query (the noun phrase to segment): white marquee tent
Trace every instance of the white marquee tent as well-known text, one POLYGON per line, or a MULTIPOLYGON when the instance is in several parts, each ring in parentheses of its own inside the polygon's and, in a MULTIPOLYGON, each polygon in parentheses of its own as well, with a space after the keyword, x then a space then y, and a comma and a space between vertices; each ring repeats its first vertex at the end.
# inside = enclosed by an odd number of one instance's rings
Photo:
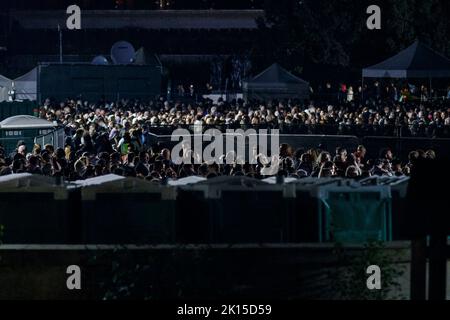
POLYGON ((27 73, 15 79, 14 81, 16 92, 16 100, 28 100, 33 101, 37 100, 37 67, 27 73))
POLYGON ((20 101, 23 100, 29 100, 33 101, 37 99, 37 67, 27 73, 13 80, 10 79, 4 76, 0 75, 0 102, 8 101, 8 91, 14 86, 16 93, 16 100, 20 101))
POLYGON ((8 100, 8 92, 10 89, 12 85, 12 80, 0 75, 0 102, 2 102, 8 100))

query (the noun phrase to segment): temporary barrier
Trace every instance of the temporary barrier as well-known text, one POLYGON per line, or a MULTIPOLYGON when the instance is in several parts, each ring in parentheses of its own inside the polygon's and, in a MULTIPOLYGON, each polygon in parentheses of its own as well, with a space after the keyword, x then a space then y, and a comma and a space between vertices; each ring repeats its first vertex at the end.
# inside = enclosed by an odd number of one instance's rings
POLYGON ((353 242, 358 243, 374 240, 403 240, 402 223, 406 217, 404 206, 408 178, 384 177, 373 177, 359 181, 331 178, 318 179, 312 178, 279 180, 272 177, 262 181, 245 177, 220 177, 209 179, 190 177, 164 186, 141 179, 110 175, 75 182, 65 187, 53 178, 27 174, 15 174, 0 177, 0 224, 5 226, 4 243, 79 243, 104 244, 224 243, 229 244, 239 243, 328 242, 353 242))
POLYGON ((7 118, 18 115, 37 115, 38 109, 38 107, 35 102, 27 101, 23 101, 25 102, 0 102, 0 121, 1 121, 7 118))
POLYGON ((178 212, 179 229, 184 241, 194 240, 198 242, 219 243, 276 243, 287 242, 289 238, 289 224, 293 193, 289 192, 289 185, 272 185, 258 180, 245 177, 219 177, 193 185, 181 188, 179 200, 183 201, 178 208, 190 201, 192 208, 186 207, 185 212, 178 212), (201 226, 201 230, 209 230, 209 233, 202 232, 194 234, 190 231, 193 226, 201 226))
POLYGON ((169 243, 175 242, 175 213, 174 209, 175 189, 157 185, 145 180, 134 178, 126 178, 114 175, 108 175, 75 182, 74 185, 81 188, 81 209, 83 242, 101 244, 136 244, 169 243))
POLYGON ((65 131, 63 127, 54 130, 46 134, 38 136, 34 138, 34 143, 37 144, 41 145, 42 147, 48 144, 52 145, 55 149, 60 148, 64 148, 65 146, 65 131))
POLYGON ((71 216, 72 212, 69 205, 69 191, 63 186, 56 184, 56 180, 52 178, 24 173, 25 174, 14 174, 0 177, 0 225, 4 225, 4 234, 2 239, 3 243, 10 244, 62 244, 71 242, 72 231, 71 216))
POLYGON ((339 184, 340 179, 330 178, 323 178, 319 179, 315 178, 304 178, 292 182, 291 185, 295 190, 295 200, 294 210, 291 227, 291 242, 299 243, 303 242, 305 243, 318 242, 321 240, 322 228, 323 230, 322 223, 325 218, 320 215, 324 214, 321 211, 322 202, 319 195, 320 188, 327 186, 335 186, 339 184))
POLYGON ((406 203, 406 197, 408 185, 410 178, 405 176, 395 177, 390 177, 384 176, 382 177, 376 176, 370 177, 359 182, 363 185, 380 185, 389 186, 391 191, 392 213, 392 238, 394 241, 401 240, 407 240, 408 236, 404 230, 405 226, 403 222, 407 220, 406 203))
POLYGON ((319 241, 352 242, 364 242, 372 240, 385 241, 392 240, 391 194, 389 186, 365 186, 350 180, 347 181, 343 180, 341 184, 336 186, 326 186, 319 189, 319 197, 322 202, 319 218, 322 232, 319 241))

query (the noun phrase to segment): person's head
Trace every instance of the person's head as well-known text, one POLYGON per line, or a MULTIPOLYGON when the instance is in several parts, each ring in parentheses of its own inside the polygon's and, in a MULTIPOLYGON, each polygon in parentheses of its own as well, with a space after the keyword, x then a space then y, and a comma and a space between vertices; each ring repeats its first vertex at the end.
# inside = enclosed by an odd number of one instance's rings
POLYGON ((384 148, 386 149, 382 149, 380 153, 380 158, 389 160, 390 161, 394 160, 393 159, 393 153, 391 149, 389 148, 384 148))
POLYGON ((42 161, 45 163, 46 163, 50 162, 51 158, 50 154, 46 151, 43 151, 41 154, 42 161))
POLYGON ((124 132, 123 137, 124 141, 127 143, 129 143, 131 140, 131 136, 129 131, 125 131, 127 132, 124 132))
POLYGON ((347 158, 347 150, 344 148, 338 148, 337 151, 337 159, 341 162, 346 162, 347 158))
POLYGON ((413 163, 417 161, 419 157, 419 152, 417 151, 410 151, 408 155, 408 159, 410 163, 413 163))
POLYGON ((328 161, 323 164, 322 164, 318 177, 321 178, 327 177, 331 177, 336 175, 336 167, 334 163, 330 161, 328 161))
POLYGON ((427 150, 425 154, 427 159, 431 159, 432 160, 436 159, 436 155, 435 151, 430 149, 431 150, 427 150))
POLYGON ((34 144, 32 153, 35 155, 39 155, 41 152, 41 145, 39 144, 34 144))
POLYGON ((164 161, 165 160, 170 160, 171 158, 171 154, 169 149, 165 148, 161 151, 161 155, 164 161))
POLYGON ((50 155, 54 153, 54 149, 53 145, 49 144, 47 144, 44 146, 44 150, 48 152, 50 155))
POLYGON ((294 152, 292 148, 289 144, 283 143, 281 143, 279 151, 280 157, 288 157, 292 156, 294 152))
POLYGON ((143 151, 142 151, 140 152, 139 153, 139 161, 145 163, 147 163, 149 161, 150 157, 147 152, 143 151))
POLYGON ((323 163, 332 161, 331 153, 323 151, 319 154, 318 159, 318 164, 321 166, 323 163))
POLYGON ((17 153, 21 155, 26 156, 27 150, 26 146, 24 145, 20 145, 17 150, 17 153))
POLYGON ((65 152, 63 148, 58 148, 57 150, 56 148, 55 155, 57 159, 64 159, 65 157, 65 152))
POLYGON ((19 140, 16 145, 16 148, 18 148, 23 145, 26 145, 25 141, 21 140, 19 140))
POLYGON ((366 149, 363 145, 359 145, 357 148, 357 156, 361 158, 364 158, 366 154, 366 149))
POLYGON ((356 178, 360 176, 361 174, 360 170, 355 166, 352 165, 352 166, 347 167, 345 174, 345 177, 350 178, 356 178))

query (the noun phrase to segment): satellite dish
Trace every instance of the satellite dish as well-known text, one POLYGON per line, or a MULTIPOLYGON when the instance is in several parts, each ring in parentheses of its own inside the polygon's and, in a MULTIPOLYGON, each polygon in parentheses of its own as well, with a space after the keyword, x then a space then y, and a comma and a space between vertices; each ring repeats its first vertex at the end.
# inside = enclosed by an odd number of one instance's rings
POLYGON ((91 64, 96 65, 109 65, 109 61, 103 56, 96 56, 91 62, 91 64))
POLYGON ((125 64, 125 65, 133 63, 135 55, 135 50, 132 45, 128 42, 124 41, 119 41, 114 44, 111 49, 111 57, 114 64, 125 64))

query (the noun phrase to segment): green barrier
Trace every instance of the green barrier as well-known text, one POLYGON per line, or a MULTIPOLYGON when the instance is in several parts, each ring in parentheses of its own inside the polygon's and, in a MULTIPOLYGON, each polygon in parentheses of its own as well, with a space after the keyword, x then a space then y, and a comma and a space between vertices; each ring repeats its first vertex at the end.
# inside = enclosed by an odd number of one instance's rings
POLYGON ((24 101, 22 102, 1 102, 0 105, 0 121, 2 121, 7 118, 17 115, 30 115, 37 116, 38 114, 38 107, 36 103, 31 101, 24 101))
POLYGON ((213 243, 280 243, 287 242, 288 238, 288 223, 290 215, 289 206, 290 199, 284 199, 282 190, 278 190, 254 190, 248 191, 244 190, 222 191, 222 195, 221 199, 212 202, 211 218, 214 226, 213 239, 213 243))
POLYGON ((178 231, 183 242, 193 241, 197 243, 224 243, 228 244, 243 243, 279 243, 288 242, 290 238, 290 223, 292 216, 295 193, 287 185, 270 185, 257 180, 244 177, 219 177, 191 186, 183 187, 179 195, 183 196, 177 200, 183 200, 184 206, 178 206, 178 231), (195 210, 187 210, 187 204, 191 206, 194 201, 195 210), (192 230, 197 230, 197 226, 203 227, 194 233, 192 230))
POLYGON ((52 178, 28 174, 16 174, 0 177, 0 225, 4 225, 4 235, 2 239, 3 243, 8 244, 62 244, 70 242, 71 229, 70 222, 70 208, 68 198, 68 190, 63 186, 58 186, 52 178))
POLYGON ((111 175, 89 179, 77 183, 81 190, 81 221, 82 242, 90 244, 158 244, 173 243, 175 238, 175 197, 173 189, 154 185, 147 181, 135 178, 127 178, 111 175))
POLYGON ((292 185, 295 190, 295 205, 291 227, 291 237, 290 242, 299 243, 314 243, 322 241, 322 224, 324 219, 321 218, 321 207, 324 203, 320 199, 318 195, 320 189, 326 186, 337 186, 340 180, 341 179, 329 178, 324 178, 320 179, 314 178, 305 178, 293 182, 292 185))
POLYGON ((320 242, 325 242, 332 241, 348 243, 359 243, 371 240, 386 241, 392 240, 391 206, 391 202, 390 198, 386 198, 382 191, 372 190, 363 191, 338 190, 328 191, 326 196, 322 198, 322 204, 319 215, 320 219, 324 219, 320 223, 322 230, 320 238, 320 242))

